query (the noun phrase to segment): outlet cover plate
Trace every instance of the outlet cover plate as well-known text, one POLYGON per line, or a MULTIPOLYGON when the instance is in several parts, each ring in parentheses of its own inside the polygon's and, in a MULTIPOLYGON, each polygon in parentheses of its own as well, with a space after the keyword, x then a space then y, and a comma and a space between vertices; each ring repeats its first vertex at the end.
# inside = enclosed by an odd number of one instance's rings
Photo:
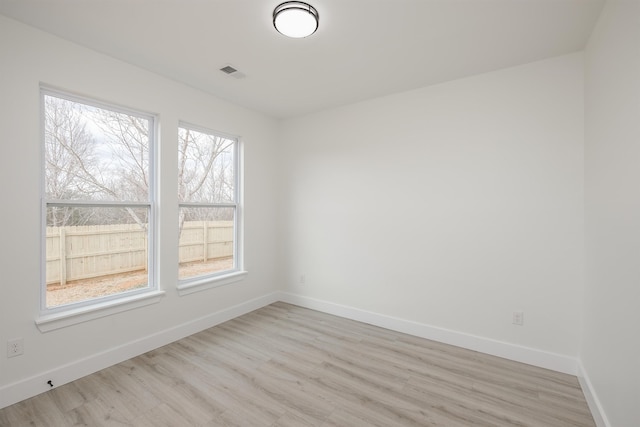
POLYGON ((524 317, 524 313, 521 311, 514 311, 513 314, 513 318, 512 322, 514 325, 523 326, 524 317))
POLYGON ((18 356, 23 354, 23 338, 18 338, 20 339, 16 339, 7 341, 7 357, 9 358, 18 356))

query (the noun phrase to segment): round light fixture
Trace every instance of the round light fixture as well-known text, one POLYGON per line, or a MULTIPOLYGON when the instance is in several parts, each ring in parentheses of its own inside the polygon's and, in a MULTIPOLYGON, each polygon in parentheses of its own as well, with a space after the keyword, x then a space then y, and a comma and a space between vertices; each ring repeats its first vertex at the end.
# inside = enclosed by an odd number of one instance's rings
POLYGON ((296 1, 289 1, 281 4, 276 7, 273 12, 273 24, 277 31, 286 36, 294 38, 301 38, 306 37, 312 34, 317 30, 319 21, 319 15, 316 9, 307 3, 296 1))

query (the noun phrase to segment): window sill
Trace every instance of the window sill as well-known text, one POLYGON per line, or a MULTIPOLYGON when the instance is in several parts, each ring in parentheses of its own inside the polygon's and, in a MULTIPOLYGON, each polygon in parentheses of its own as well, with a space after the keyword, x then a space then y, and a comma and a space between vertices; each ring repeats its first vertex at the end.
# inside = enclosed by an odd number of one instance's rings
POLYGON ((236 271, 224 275, 212 277, 207 277, 186 282, 182 282, 178 284, 177 288, 180 296, 182 296, 201 291, 226 285, 243 280, 248 275, 248 271, 236 271))
POLYGON ((37 318, 35 322, 41 332, 47 332, 88 321, 156 303, 159 302, 166 292, 158 290, 155 291, 143 293, 104 302, 51 314, 43 315, 37 318))

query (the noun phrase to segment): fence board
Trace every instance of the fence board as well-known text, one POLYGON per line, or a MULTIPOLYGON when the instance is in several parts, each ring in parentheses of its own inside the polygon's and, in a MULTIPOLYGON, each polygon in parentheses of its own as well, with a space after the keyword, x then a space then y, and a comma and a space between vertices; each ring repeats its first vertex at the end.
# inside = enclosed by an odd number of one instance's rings
MULTIPOLYGON (((64 284, 69 281, 147 269, 147 232, 135 224, 118 224, 112 225, 59 227, 47 227, 45 244, 46 252, 46 284, 59 283, 64 284)), ((179 263, 202 261, 219 258, 227 258, 233 256, 233 221, 193 221, 184 223, 179 243, 179 263)))

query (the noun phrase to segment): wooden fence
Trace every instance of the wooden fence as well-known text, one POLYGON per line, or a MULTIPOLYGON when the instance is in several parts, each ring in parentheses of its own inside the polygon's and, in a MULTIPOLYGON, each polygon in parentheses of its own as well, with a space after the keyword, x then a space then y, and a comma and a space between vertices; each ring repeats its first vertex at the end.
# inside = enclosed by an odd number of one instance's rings
MULTIPOLYGON (((148 256, 147 251, 147 232, 136 224, 119 224, 113 225, 58 227, 47 227, 46 236, 46 284, 59 283, 64 284, 68 281, 97 277, 146 269, 148 256)), ((203 261, 233 256, 233 221, 193 221, 184 223, 179 243, 179 263, 203 261)))

